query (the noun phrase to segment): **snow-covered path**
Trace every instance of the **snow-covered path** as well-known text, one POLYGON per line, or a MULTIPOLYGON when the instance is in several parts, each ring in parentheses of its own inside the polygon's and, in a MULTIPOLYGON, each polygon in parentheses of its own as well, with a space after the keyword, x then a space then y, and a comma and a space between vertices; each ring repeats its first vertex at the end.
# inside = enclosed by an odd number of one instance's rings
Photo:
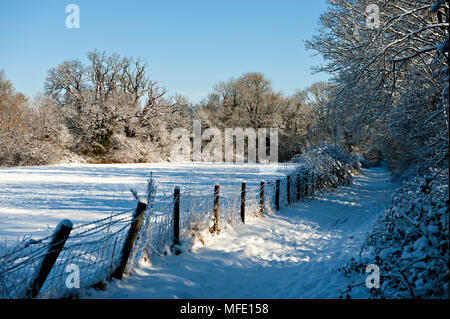
MULTIPOLYGON (((151 263, 141 261, 133 272, 122 280, 112 282, 104 292, 95 292, 89 297, 100 298, 337 298, 341 290, 346 288, 341 274, 332 271, 351 256, 357 255, 365 234, 374 220, 383 210, 394 187, 387 172, 381 168, 365 169, 362 176, 355 177, 351 186, 342 187, 334 193, 318 195, 316 199, 297 203, 281 211, 262 218, 252 219, 246 224, 226 229, 218 236, 213 238, 204 246, 199 243, 195 244, 191 252, 187 251, 178 256, 172 255, 153 259, 151 263)), ((355 297, 367 297, 363 295, 355 297)))

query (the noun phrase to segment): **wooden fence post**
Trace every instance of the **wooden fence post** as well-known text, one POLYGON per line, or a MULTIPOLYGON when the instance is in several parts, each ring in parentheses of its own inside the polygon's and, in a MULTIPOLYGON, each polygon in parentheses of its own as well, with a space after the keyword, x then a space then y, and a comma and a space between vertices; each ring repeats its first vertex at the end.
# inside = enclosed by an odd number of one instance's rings
POLYGON ((315 188, 315 182, 314 169, 313 169, 311 177, 311 192, 312 198, 314 198, 315 188))
POLYGON ((245 217, 246 199, 246 183, 244 182, 242 183, 241 194, 241 217, 242 223, 245 223, 245 217))
POLYGON ((346 183, 347 185, 351 185, 351 180, 352 174, 351 176, 351 171, 348 164, 346 164, 346 183))
POLYGON ((27 294, 28 298, 34 298, 38 295, 40 290, 57 259, 65 243, 68 238, 73 227, 73 225, 71 221, 67 219, 63 219, 58 225, 54 231, 50 245, 47 253, 40 264, 38 270, 30 288, 27 290, 27 294))
POLYGON ((297 197, 296 197, 298 202, 299 201, 301 196, 301 183, 300 179, 301 179, 300 173, 297 174, 296 185, 297 197))
POLYGON ((277 179, 276 181, 275 198, 275 202, 276 210, 279 211, 280 209, 280 179, 277 179))
POLYGON ((289 206, 291 203, 291 191, 290 193, 291 184, 290 175, 288 175, 287 178, 287 201, 289 206))
POLYGON ((304 182, 305 187, 304 192, 304 196, 307 197, 308 197, 309 193, 309 183, 308 178, 309 180, 308 174, 306 177, 305 175, 304 182))
POLYGON ((174 216, 173 215, 174 221, 174 235, 173 246, 181 244, 180 243, 179 238, 179 234, 180 214, 180 188, 177 186, 174 191, 174 212, 173 210, 174 216))
POLYGON ((263 216, 264 216, 264 209, 265 203, 264 196, 265 186, 265 182, 263 181, 261 181, 260 188, 260 215, 263 216))
POLYGON ((121 280, 125 271, 128 260, 134 244, 136 238, 142 222, 143 214, 148 204, 141 200, 139 201, 134 213, 133 217, 133 221, 129 229, 122 251, 119 264, 115 271, 111 276, 112 277, 121 280))
POLYGON ((215 184, 214 191, 214 205, 215 221, 214 230, 218 235, 219 231, 219 196, 220 188, 219 184, 215 184))

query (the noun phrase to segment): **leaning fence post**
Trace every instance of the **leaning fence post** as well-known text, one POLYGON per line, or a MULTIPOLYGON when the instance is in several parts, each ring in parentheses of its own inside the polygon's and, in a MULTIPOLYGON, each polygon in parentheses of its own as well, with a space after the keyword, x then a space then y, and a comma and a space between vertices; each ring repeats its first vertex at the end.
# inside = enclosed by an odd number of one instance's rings
POLYGON ((276 210, 279 211, 280 209, 280 179, 277 179, 276 181, 275 198, 275 202, 276 210))
POLYGON ((122 251, 119 265, 111 276, 112 277, 120 280, 123 276, 127 263, 140 227, 145 209, 146 209, 147 205, 143 200, 140 200, 136 208, 135 212, 133 216, 133 221, 129 229, 122 251))
POLYGON ((214 209, 215 219, 214 230, 218 235, 219 231, 219 196, 220 188, 219 184, 215 184, 214 191, 214 209))
POLYGON ((291 187, 290 179, 290 175, 288 175, 287 178, 287 201, 289 206, 291 203, 291 198, 290 194, 291 196, 290 187, 291 189, 290 185, 291 187))
POLYGON ((179 234, 180 214, 180 188, 177 186, 174 191, 174 209, 173 213, 174 213, 173 219, 174 223, 174 235, 173 246, 181 244, 180 243, 179 238, 179 234))
POLYGON ((50 245, 47 253, 40 264, 38 269, 37 274, 33 281, 31 286, 27 292, 28 297, 34 298, 38 295, 40 290, 58 257, 65 243, 68 238, 73 227, 72 221, 65 219, 59 223, 54 231, 50 245))
POLYGON ((241 217, 242 223, 245 223, 245 217, 246 193, 246 183, 244 182, 242 183, 241 194, 241 217))
POLYGON ((263 181, 261 181, 260 188, 260 215, 263 216, 264 216, 264 209, 265 203, 264 196, 265 186, 265 182, 263 181))

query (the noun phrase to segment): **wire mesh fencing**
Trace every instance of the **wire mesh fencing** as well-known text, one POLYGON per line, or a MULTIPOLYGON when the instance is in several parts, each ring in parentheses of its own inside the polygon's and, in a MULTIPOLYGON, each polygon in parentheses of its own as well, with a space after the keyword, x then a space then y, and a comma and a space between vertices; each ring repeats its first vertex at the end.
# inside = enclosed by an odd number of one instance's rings
MULTIPOLYGON (((76 266, 83 287, 93 286, 108 276, 115 267, 120 254, 121 245, 125 236, 129 225, 132 220, 131 211, 126 211, 110 215, 110 217, 74 227, 45 281, 40 289, 40 296, 46 298, 64 297, 73 293, 66 283, 68 275, 76 266)), ((44 257, 51 251, 53 235, 37 240, 27 239, 4 255, 0 257, 0 298, 26 298, 30 297, 33 282, 41 268, 44 257)))
MULTIPOLYGON (((174 235, 175 222, 180 230, 179 238, 181 245, 205 230, 216 234, 229 225, 245 222, 252 218, 259 217, 266 213, 314 195, 316 191, 348 181, 347 168, 343 166, 335 167, 331 173, 311 170, 300 166, 287 176, 278 180, 270 180, 263 183, 252 182, 242 185, 238 183, 220 186, 220 192, 212 184, 209 188, 200 190, 184 189, 179 198, 179 220, 174 220, 175 195, 170 193, 156 194, 156 185, 150 177, 145 198, 146 207, 138 217, 135 209, 113 213, 109 216, 95 221, 73 227, 61 250, 38 292, 38 298, 54 298, 77 297, 82 290, 92 288, 103 289, 123 260, 124 245, 129 239, 132 226, 140 221, 136 236, 133 240, 130 255, 126 257, 125 273, 132 269, 136 261, 142 258, 149 260, 154 256, 162 256, 171 252, 176 243, 174 235), (242 199, 245 188, 245 200, 242 199)), ((0 256, 0 298, 25 298, 36 297, 33 293, 33 286, 39 273, 42 269, 42 263, 53 247, 55 234, 37 240, 26 238, 0 256)), ((132 192, 138 201, 137 193, 132 192)))

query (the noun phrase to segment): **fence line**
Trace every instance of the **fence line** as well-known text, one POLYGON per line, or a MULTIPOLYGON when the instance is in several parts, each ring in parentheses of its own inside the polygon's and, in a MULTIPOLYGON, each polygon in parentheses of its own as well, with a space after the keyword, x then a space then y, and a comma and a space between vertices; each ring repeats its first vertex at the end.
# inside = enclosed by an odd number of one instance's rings
POLYGON ((189 239, 195 237, 204 230, 209 230, 211 234, 219 234, 221 229, 229 224, 242 223, 253 217, 263 217, 265 213, 273 209, 278 210, 290 204, 313 196, 319 190, 348 183, 349 167, 344 165, 333 169, 332 173, 310 170, 300 166, 284 178, 275 180, 261 181, 259 185, 250 185, 244 182, 240 185, 214 185, 209 194, 197 194, 189 191, 181 192, 179 187, 175 187, 174 194, 161 196, 155 201, 156 188, 152 178, 148 181, 146 199, 139 201, 135 209, 114 213, 108 217, 70 228, 69 234, 63 239, 58 235, 61 227, 57 228, 53 235, 37 240, 27 239, 0 256, 0 298, 58 298, 72 296, 77 296, 78 288, 89 288, 104 289, 107 281, 113 278, 121 279, 124 273, 130 270, 139 258, 149 259, 153 254, 162 256, 170 252, 177 254, 182 253, 181 246, 189 239), (77 273, 80 280, 80 286, 76 287, 76 277, 77 273), (58 251, 54 252, 57 245, 58 251))

